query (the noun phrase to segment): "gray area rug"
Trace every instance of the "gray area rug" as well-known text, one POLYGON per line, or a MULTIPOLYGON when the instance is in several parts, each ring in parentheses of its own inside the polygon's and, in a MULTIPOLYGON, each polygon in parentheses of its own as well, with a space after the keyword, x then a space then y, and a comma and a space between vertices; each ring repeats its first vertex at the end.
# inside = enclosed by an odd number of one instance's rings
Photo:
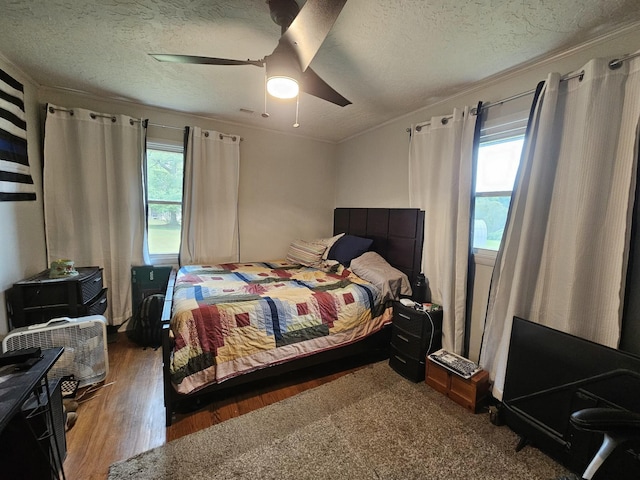
POLYGON ((516 454, 517 436, 505 426, 497 427, 489 422, 488 415, 471 413, 423 383, 413 384, 390 369, 386 362, 379 362, 321 386, 282 401, 184 437, 111 466, 109 480, 139 479, 279 479, 486 479, 499 480, 554 479, 569 472, 530 445, 516 454))

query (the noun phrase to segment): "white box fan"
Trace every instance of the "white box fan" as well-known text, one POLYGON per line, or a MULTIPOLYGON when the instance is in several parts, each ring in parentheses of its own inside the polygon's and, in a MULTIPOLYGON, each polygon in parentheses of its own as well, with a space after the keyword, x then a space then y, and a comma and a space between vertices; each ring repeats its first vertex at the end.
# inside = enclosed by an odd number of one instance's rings
POLYGON ((72 318, 65 317, 53 319, 46 323, 17 328, 11 331, 3 340, 3 352, 33 347, 39 347, 43 349, 58 347, 64 347, 64 351, 52 368, 49 375, 58 378, 73 375, 81 387, 99 382, 105 379, 108 372, 108 360, 106 326, 106 318, 100 315, 72 318))

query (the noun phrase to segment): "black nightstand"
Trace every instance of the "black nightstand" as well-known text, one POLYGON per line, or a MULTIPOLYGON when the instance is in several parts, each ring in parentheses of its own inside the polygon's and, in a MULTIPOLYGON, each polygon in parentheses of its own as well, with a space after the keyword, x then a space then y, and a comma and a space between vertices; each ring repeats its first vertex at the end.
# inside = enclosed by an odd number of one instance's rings
POLYGON ((400 302, 394 302, 392 335, 391 340, 389 365, 398 373, 415 382, 419 382, 425 380, 425 359, 427 354, 441 349, 442 325, 443 313, 442 309, 426 312, 402 305, 400 302))

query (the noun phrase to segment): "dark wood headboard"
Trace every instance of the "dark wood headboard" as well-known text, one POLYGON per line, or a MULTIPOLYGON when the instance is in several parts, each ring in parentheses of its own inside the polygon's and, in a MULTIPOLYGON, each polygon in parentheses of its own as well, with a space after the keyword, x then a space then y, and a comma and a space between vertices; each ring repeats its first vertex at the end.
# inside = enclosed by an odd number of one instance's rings
POLYGON ((335 208, 334 213, 334 234, 345 233, 352 235, 373 239, 372 249, 383 257, 393 266, 406 274, 413 285, 417 275, 421 272, 421 268, 424 228, 424 211, 419 209, 407 208, 388 209, 384 208, 335 208))

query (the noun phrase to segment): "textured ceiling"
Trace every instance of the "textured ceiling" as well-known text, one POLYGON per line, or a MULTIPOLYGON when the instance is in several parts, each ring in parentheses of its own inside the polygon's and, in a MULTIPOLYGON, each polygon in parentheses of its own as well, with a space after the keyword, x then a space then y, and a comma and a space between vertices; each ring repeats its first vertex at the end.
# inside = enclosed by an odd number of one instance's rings
POLYGON ((265 0, 204 1, 200 0, 0 0, 0 53, 43 86, 58 87, 236 122, 333 141, 344 139, 467 88, 482 79, 553 52, 574 46, 640 19, 639 0, 483 0, 467 1, 435 0, 349 0, 311 65, 317 74, 354 104, 342 108, 303 93, 300 99, 300 128, 294 130, 295 101, 282 104, 269 100, 267 108, 271 118, 264 119, 264 70, 253 66, 212 66, 159 63, 148 53, 172 53, 242 59, 260 59, 274 51, 281 29, 271 20, 265 0))

